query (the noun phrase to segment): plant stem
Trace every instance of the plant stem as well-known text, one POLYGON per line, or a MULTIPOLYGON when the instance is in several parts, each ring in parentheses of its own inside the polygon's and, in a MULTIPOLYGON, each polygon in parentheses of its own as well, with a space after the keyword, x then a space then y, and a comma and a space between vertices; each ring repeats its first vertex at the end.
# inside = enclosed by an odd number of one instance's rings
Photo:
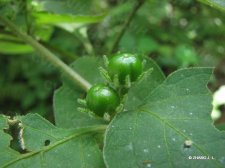
POLYGON ((115 40, 110 51, 110 54, 112 54, 117 48, 120 41, 126 30, 129 26, 133 18, 140 7, 144 4, 145 0, 137 0, 137 2, 134 6, 132 11, 131 12, 128 16, 122 27, 115 40))
POLYGON ((84 91, 88 91, 88 90, 91 86, 91 84, 83 78, 76 72, 63 62, 56 56, 42 45, 37 41, 28 35, 21 31, 9 20, 8 19, 1 16, 0 17, 0 21, 1 21, 13 31, 13 32, 27 43, 29 44, 40 53, 40 57, 41 56, 54 66, 56 68, 59 70, 74 83, 81 87, 84 91))

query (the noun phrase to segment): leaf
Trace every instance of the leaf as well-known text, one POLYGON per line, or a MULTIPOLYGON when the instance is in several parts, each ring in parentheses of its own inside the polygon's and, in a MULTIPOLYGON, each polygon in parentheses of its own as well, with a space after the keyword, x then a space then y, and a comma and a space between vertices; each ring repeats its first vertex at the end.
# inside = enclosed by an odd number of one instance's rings
POLYGON ((15 157, 18 157, 19 155, 19 153, 10 148, 9 147, 11 138, 8 134, 4 133, 3 128, 7 128, 6 118, 1 115, 0 116, 0 129, 1 127, 0 134, 0 150, 1 148, 0 153, 0 166, 4 165, 2 164, 8 162, 15 157))
POLYGON ((144 72, 148 72, 147 73, 143 78, 143 79, 130 89, 128 94, 126 104, 125 102, 125 107, 127 110, 131 110, 139 105, 143 103, 143 99, 160 84, 165 80, 165 77, 163 73, 156 63, 151 59, 150 58, 146 58, 145 69, 144 67, 144 72), (151 69, 153 70, 150 70, 151 69))
POLYGON ((63 14, 67 13, 78 14, 91 14, 93 7, 93 0, 84 1, 82 0, 72 0, 74 1, 68 0, 61 1, 57 0, 55 1, 49 0, 41 1, 37 0, 35 4, 36 8, 39 11, 47 11, 51 13, 58 13, 63 14))
POLYGON ((11 42, 4 41, 0 41, 0 53, 5 54, 10 54, 8 55, 17 54, 22 54, 29 53, 33 52, 33 48, 26 44, 11 42))
MULTIPOLYGON (((212 99, 206 85, 212 72, 211 68, 191 68, 189 69, 183 69, 176 72, 171 75, 159 86, 150 91, 146 98, 141 97, 143 103, 130 110, 123 112, 116 116, 108 127, 105 135, 104 158, 107 168, 142 167, 152 167, 156 168, 175 167, 203 167, 207 168, 216 167, 225 167, 225 133, 217 130, 212 124, 210 116, 212 99), (202 160, 190 160, 189 156, 205 156, 210 159, 202 160)), ((147 81, 141 84, 149 85, 152 81, 147 81)))
POLYGON ((33 52, 33 48, 30 46, 26 44, 21 40, 15 36, 7 34, 1 33, 0 34, 0 53, 5 54, 11 55, 20 54, 24 54, 33 52))
MULTIPOLYGON (((80 98, 85 98, 85 93, 79 89, 77 88, 71 87, 69 83, 66 83, 64 80, 64 83, 62 87, 55 91, 54 98, 53 102, 56 125, 65 128, 77 127, 91 125, 99 124, 104 122, 103 119, 96 117, 91 116, 87 113, 78 111, 77 108, 82 106, 78 104, 77 99, 80 98)), ((77 72, 89 82, 92 84, 98 83, 102 83, 104 82, 99 72, 98 67, 102 65, 102 62, 100 62, 100 59, 93 57, 83 57, 78 59, 70 66, 77 72)))
POLYGON ((33 15, 35 18, 37 24, 51 24, 68 23, 80 23, 84 24, 95 23, 99 22, 106 16, 105 14, 88 16, 89 15, 76 15, 62 14, 44 13, 34 13, 33 15))
MULTIPOLYGON (((10 148, 8 148, 8 144, 1 144, 1 152, 3 148, 5 148, 4 155, 6 155, 7 160, 1 157, 0 160, 0 165, 3 167, 30 167, 34 168, 47 167, 49 168, 54 167, 84 167, 103 168, 104 165, 101 152, 93 137, 93 132, 103 131, 105 126, 101 125, 93 127, 89 127, 77 129, 70 130, 62 129, 56 127, 38 115, 29 114, 24 117, 20 117, 20 119, 24 128, 23 134, 23 138, 24 142, 26 148, 29 152, 25 154, 12 153, 10 148)), ((6 137, 2 142, 6 143, 8 140, 6 137)), ((5 135, 7 134, 1 133, 1 137, 7 136, 5 135)), ((0 123, 4 121, 0 117, 0 123)))
POLYGON ((24 42, 17 37, 13 35, 6 34, 2 33, 0 33, 0 40, 3 40, 1 41, 5 40, 10 41, 10 40, 16 42, 20 42, 20 43, 24 42))
POLYGON ((212 7, 220 10, 225 11, 225 1, 223 0, 197 0, 208 5, 212 7))

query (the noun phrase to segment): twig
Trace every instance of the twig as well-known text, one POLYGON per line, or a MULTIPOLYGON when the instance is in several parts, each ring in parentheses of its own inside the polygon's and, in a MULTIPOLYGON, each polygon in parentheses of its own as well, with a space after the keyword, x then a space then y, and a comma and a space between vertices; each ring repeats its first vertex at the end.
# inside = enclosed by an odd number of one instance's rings
POLYGON ((137 0, 137 2, 134 6, 132 11, 131 12, 128 16, 122 27, 115 40, 110 51, 110 55, 111 54, 116 50, 121 39, 129 25, 136 13, 140 7, 144 4, 145 0, 137 0))
POLYGON ((63 62, 56 56, 50 51, 31 37, 18 29, 11 21, 6 18, 5 18, 2 16, 0 16, 0 21, 1 21, 7 26, 19 37, 29 44, 40 53, 40 57, 41 56, 54 66, 56 68, 59 70, 67 77, 73 82, 79 86, 85 91, 87 91, 91 86, 91 84, 83 78, 76 72, 71 68, 63 62))

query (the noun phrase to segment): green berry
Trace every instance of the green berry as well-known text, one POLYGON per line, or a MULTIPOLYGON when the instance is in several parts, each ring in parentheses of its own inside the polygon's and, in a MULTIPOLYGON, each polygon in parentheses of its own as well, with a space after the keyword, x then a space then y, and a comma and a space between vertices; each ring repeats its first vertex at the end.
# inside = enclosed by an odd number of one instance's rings
POLYGON ((86 97, 87 107, 97 115, 102 117, 106 111, 108 114, 112 114, 114 112, 115 112, 116 107, 120 104, 120 99, 118 95, 112 88, 107 86, 103 84, 99 84, 92 86, 88 92, 86 97))
POLYGON ((131 82, 135 81, 141 74, 143 70, 143 68, 141 59, 137 56, 133 54, 125 53, 119 53, 112 57, 109 61, 108 70, 109 74, 112 79, 116 76, 114 75, 118 75, 119 81, 121 84, 125 84, 126 78, 129 75, 131 82))

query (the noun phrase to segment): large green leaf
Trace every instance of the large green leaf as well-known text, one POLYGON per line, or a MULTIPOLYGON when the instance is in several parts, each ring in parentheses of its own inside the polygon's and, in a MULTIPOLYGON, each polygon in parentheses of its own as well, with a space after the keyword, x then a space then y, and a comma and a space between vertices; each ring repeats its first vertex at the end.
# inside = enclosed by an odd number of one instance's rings
MULTIPOLYGON (((44 167, 49 168, 54 167, 84 167, 103 168, 104 165, 101 152, 95 140, 92 136, 93 132, 100 131, 104 131, 105 127, 104 125, 83 128, 70 130, 62 129, 56 127, 41 117, 37 115, 30 114, 24 117, 20 117, 23 127, 23 133, 22 135, 24 144, 26 148, 29 152, 25 154, 20 154, 16 152, 9 148, 9 136, 2 131, 0 132, 1 138, 0 145, 1 149, 1 153, 0 162, 1 167, 13 167, 17 168, 24 167, 28 167, 37 168, 44 167)), ((0 119, 0 125, 6 121, 2 116, 0 119)))
POLYGON ((199 1, 211 6, 212 7, 216 8, 220 10, 225 11, 225 1, 223 0, 199 0, 199 1))
POLYGON ((40 24, 51 24, 68 23, 80 23, 80 24, 95 23, 101 21, 105 16, 105 14, 92 16, 82 15, 77 15, 61 14, 43 13, 34 13, 33 16, 34 16, 37 23, 40 24))
POLYGON ((49 0, 43 0, 45 1, 37 0, 33 0, 33 4, 38 11, 46 11, 51 13, 66 14, 79 14, 90 15, 93 13, 92 8, 94 4, 93 5, 93 0, 83 1, 85 0, 62 0, 64 1, 58 0, 53 0, 55 1, 49 0))
MULTIPOLYGON (((175 167, 202 167, 206 168, 219 167, 225 167, 225 133, 217 130, 212 124, 210 116, 212 98, 206 86, 213 70, 209 68, 192 68, 177 71, 171 75, 159 86, 150 91, 146 98, 141 97, 142 103, 128 111, 122 112, 117 116, 113 120, 107 129, 105 137, 104 156, 106 166, 110 168, 126 168, 152 167, 156 168, 175 167), (209 159, 200 160, 196 159, 191 160, 190 157, 194 158, 197 156, 204 156, 209 159)), ((153 81, 147 81, 141 84, 147 86, 153 81)))
POLYGON ((9 162, 16 157, 19 157, 19 153, 15 151, 9 147, 11 138, 8 134, 4 133, 3 128, 7 128, 7 122, 6 118, 1 115, 0 116, 0 138, 1 136, 0 141, 0 166, 1 166, 5 163, 9 162))
POLYGON ((125 105, 125 109, 130 110, 137 107, 139 105, 143 103, 143 99, 150 94, 149 93, 151 92, 166 79, 163 73, 157 64, 151 59, 146 59, 144 71, 147 72, 143 79, 141 80, 135 85, 131 88, 130 88, 125 105))
POLYGON ((33 48, 30 46, 24 43, 20 39, 15 36, 7 34, 1 33, 0 34, 0 53, 5 54, 11 55, 18 54, 24 54, 33 52, 33 48))
MULTIPOLYGON (((77 88, 71 87, 69 83, 65 82, 64 83, 62 87, 61 87, 55 92, 54 97, 54 109, 56 125, 62 127, 66 128, 83 126, 96 124, 104 122, 103 119, 92 116, 91 116, 87 113, 78 111, 77 108, 82 106, 78 104, 77 99, 80 98, 84 98, 86 93, 77 88)), ((104 82, 99 72, 98 67, 102 65, 102 63, 99 58, 93 57, 83 57, 78 59, 71 65, 74 70, 75 70, 89 82, 92 84, 98 83, 102 83, 104 82)))
POLYGON ((26 44, 13 42, 4 41, 0 41, 0 53, 5 54, 22 54, 29 53, 33 52, 33 48, 26 44))

